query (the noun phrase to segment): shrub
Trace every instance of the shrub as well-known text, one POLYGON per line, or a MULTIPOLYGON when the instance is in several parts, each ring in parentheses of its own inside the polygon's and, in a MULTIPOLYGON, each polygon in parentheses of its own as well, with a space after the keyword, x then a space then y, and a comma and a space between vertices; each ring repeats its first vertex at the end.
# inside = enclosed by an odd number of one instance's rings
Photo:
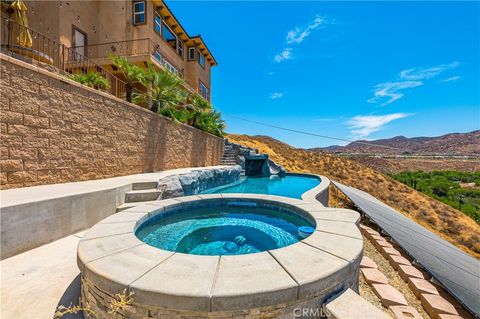
POLYGON ((81 84, 94 88, 98 90, 106 90, 110 88, 110 84, 108 80, 100 74, 97 72, 88 72, 90 73, 83 74, 83 73, 71 75, 70 78, 75 81, 81 84))

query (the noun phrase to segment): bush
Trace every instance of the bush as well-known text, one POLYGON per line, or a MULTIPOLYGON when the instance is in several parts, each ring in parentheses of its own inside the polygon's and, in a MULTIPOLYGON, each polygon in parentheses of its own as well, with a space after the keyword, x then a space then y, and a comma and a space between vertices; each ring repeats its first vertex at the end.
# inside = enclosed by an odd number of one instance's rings
POLYGON ((71 79, 81 84, 94 88, 98 90, 106 90, 110 88, 110 84, 109 81, 100 74, 96 72, 90 72, 86 74, 81 73, 79 74, 75 74, 70 76, 71 79))

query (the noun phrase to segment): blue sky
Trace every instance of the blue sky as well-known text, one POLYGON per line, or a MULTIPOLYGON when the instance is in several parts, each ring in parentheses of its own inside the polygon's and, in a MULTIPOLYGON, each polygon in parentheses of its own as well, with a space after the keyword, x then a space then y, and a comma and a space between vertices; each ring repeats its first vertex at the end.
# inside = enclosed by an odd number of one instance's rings
POLYGON ((201 34, 220 65, 212 70, 212 104, 224 114, 230 133, 270 135, 297 147, 327 146, 338 142, 279 130, 239 120, 239 117, 298 130, 350 139, 376 139, 403 135, 408 137, 440 135, 453 132, 467 132, 480 128, 479 65, 480 2, 276 2, 168 1, 169 6, 190 34, 201 34))

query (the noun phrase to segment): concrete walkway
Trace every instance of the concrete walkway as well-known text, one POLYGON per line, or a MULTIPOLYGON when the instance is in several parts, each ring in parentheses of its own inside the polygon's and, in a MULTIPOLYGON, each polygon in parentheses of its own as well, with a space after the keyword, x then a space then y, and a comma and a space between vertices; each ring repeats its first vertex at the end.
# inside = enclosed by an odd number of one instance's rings
POLYGON ((69 196, 80 195, 97 191, 119 187, 137 182, 150 181, 156 181, 170 175, 187 173, 196 170, 231 167, 230 166, 219 166, 202 167, 190 168, 184 168, 168 170, 158 172, 138 174, 103 179, 77 182, 37 186, 3 190, 0 191, 1 202, 0 203, 1 208, 23 204, 48 200, 69 196))
MULTIPOLYGON (((78 304, 80 291, 80 272, 76 263, 76 251, 78 243, 85 232, 81 232, 61 239, 51 243, 12 257, 0 262, 1 272, 1 302, 0 319, 29 319, 33 318, 44 319, 51 319, 58 305, 78 304)), ((70 316, 64 318, 81 318, 81 316, 70 316)))

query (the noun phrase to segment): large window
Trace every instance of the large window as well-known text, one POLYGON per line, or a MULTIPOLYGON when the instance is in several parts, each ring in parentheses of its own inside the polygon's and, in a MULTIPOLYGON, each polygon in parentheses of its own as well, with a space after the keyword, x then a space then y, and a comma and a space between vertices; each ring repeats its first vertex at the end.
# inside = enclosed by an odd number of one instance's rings
POLYGON ((161 34, 161 19, 160 15, 156 12, 155 11, 154 24, 154 29, 156 33, 161 34))
POLYGON ((195 60, 195 47, 189 47, 188 50, 188 60, 191 61, 195 60))
POLYGON ((162 22, 162 37, 172 48, 176 50, 177 48, 177 38, 173 32, 165 23, 166 22, 162 22))
POLYGON ((178 75, 178 70, 171 64, 166 60, 164 58, 163 62, 164 60, 164 65, 167 70, 175 74, 176 75, 178 75))
POLYGON ((133 23, 134 25, 143 24, 146 22, 145 19, 146 18, 145 1, 133 1, 133 23))
POLYGON ((199 83, 199 92, 201 96, 207 100, 209 99, 209 90, 200 80, 199 83))
POLYGON ((199 50, 198 52, 198 62, 204 69, 205 67, 205 57, 199 50))

